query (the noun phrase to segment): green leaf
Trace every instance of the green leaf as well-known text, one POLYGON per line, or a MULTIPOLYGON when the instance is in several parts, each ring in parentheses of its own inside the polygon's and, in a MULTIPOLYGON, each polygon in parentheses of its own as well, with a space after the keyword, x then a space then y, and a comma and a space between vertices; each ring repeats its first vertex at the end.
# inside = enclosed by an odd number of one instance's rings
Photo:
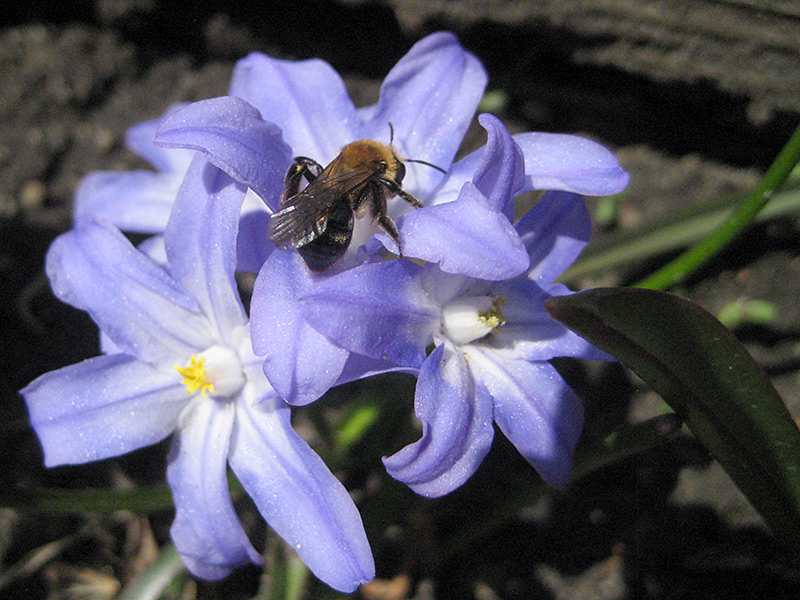
POLYGON ((768 325, 775 321, 778 315, 778 309, 774 303, 756 299, 754 300, 748 300, 744 298, 740 298, 723 306, 717 314, 717 317, 723 325, 731 329, 747 323, 753 324, 768 325))
POLYGON ((165 484, 127 490, 116 490, 92 488, 74 489, 59 489, 37 488, 24 489, 15 487, 0 491, 0 506, 11 507, 21 511, 33 511, 68 514, 89 512, 110 513, 121 510, 127 510, 141 514, 173 508, 171 489, 165 484))
POLYGON ((590 290, 549 300, 546 307, 552 316, 628 366, 661 395, 721 464, 778 537, 794 551, 800 550, 800 432, 768 378, 727 328, 699 306, 673 295, 653 290, 615 288, 590 290))
MULTIPOLYGON (((713 199, 703 206, 677 207, 659 220, 646 226, 605 236, 600 240, 593 240, 573 265, 559 276, 559 281, 568 282, 594 275, 600 270, 633 264, 651 256, 676 250, 695 243, 707 236, 730 216, 742 200, 739 196, 713 199)), ((797 212, 800 207, 800 190, 795 187, 776 192, 769 202, 755 217, 755 222, 761 222, 797 212)))
MULTIPOLYGON (((173 508, 172 492, 167 484, 123 490, 92 488, 73 489, 31 488, 12 487, 0 490, 0 507, 9 507, 22 511, 34 511, 66 514, 91 512, 102 513, 111 513, 122 510, 126 510, 142 514, 173 508)), ((232 472, 228 472, 228 485, 234 500, 244 492, 241 484, 232 472)))
POLYGON ((178 580, 187 576, 186 569, 174 545, 168 544, 160 553, 156 561, 150 565, 130 582, 126 586, 119 596, 117 600, 157 600, 163 597, 165 591, 178 580))
POLYGON ((308 568, 294 551, 282 540, 276 536, 271 536, 267 544, 266 557, 266 564, 262 578, 262 583, 258 592, 252 600, 300 600, 306 596, 306 589, 310 573, 308 568))

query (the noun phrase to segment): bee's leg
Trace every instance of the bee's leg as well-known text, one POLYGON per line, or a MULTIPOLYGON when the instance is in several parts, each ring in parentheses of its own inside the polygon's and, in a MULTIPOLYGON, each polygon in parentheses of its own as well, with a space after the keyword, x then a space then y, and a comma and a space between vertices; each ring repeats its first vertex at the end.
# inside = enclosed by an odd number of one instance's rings
POLYGON ((368 206, 373 219, 376 219, 381 212, 386 214, 386 206, 385 191, 379 181, 370 181, 364 185, 363 189, 355 193, 351 198, 351 208, 358 218, 366 213, 366 206, 368 206))
POLYGON ((403 256, 402 247, 399 232, 393 220, 384 212, 383 214, 377 216, 377 221, 378 225, 396 244, 398 248, 398 254, 401 259, 403 256))
POLYGON ((393 181, 386 179, 380 179, 383 186, 393 194, 399 196, 410 204, 415 208, 421 208, 424 206, 414 196, 401 188, 400 185, 393 181))
POLYGON ((284 186, 280 201, 281 207, 290 198, 296 195, 300 191, 300 187, 303 177, 309 183, 316 179, 316 178, 323 169, 321 165, 312 159, 301 156, 297 156, 289 168, 284 179, 284 186))
MULTIPOLYGON (((371 201, 371 212, 379 227, 383 231, 397 244, 399 257, 403 258, 402 247, 399 232, 393 220, 387 215, 387 199, 390 195, 395 193, 394 189, 386 185, 383 180, 371 182, 368 194, 364 194, 360 202, 371 201)), ((395 186, 398 191, 400 186, 395 186)))

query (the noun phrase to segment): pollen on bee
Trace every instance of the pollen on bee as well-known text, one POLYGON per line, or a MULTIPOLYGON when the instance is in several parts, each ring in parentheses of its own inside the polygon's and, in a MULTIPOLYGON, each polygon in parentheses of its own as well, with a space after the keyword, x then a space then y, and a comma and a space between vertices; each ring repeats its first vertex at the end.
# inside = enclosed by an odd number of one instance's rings
POLYGON ((189 394, 193 394, 200 390, 202 396, 205 398, 207 393, 214 394, 214 383, 207 381, 207 374, 205 366, 205 357, 199 357, 196 355, 192 355, 189 365, 184 367, 177 366, 173 367, 183 378, 180 383, 185 385, 189 394))

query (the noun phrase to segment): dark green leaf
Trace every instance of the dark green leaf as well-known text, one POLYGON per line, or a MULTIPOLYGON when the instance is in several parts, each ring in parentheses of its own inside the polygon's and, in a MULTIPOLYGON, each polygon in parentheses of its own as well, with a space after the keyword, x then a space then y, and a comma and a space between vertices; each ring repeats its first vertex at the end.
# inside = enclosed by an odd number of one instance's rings
POLYGON ((552 316, 628 366, 653 388, 687 424, 696 436, 702 441, 760 513, 776 535, 795 551, 800 550, 800 432, 768 378, 731 333, 716 319, 697 305, 673 295, 652 290, 612 288, 592 290, 549 300, 547 307, 552 316))

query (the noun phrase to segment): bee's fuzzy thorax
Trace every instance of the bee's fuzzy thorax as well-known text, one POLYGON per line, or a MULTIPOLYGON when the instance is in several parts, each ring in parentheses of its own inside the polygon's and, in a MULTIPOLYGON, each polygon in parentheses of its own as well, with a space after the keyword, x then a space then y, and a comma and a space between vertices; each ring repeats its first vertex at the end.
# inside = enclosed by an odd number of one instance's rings
POLYGON ((378 141, 369 139, 365 139, 349 143, 341 149, 340 159, 346 167, 351 169, 367 165, 372 165, 377 162, 386 165, 386 169, 382 176, 390 180, 395 180, 399 169, 401 162, 397 155, 391 147, 378 141))
POLYGON ((422 208, 420 202, 401 187, 405 174, 405 166, 391 146, 371 139, 364 139, 345 145, 337 157, 324 168, 312 158, 298 156, 287 172, 280 203, 281 209, 270 218, 268 237, 279 248, 296 248, 310 269, 317 273, 329 268, 345 254, 352 240, 355 219, 368 215, 397 245, 398 253, 402 258, 402 245, 397 227, 387 212, 387 200, 397 195, 415 208, 422 208))

